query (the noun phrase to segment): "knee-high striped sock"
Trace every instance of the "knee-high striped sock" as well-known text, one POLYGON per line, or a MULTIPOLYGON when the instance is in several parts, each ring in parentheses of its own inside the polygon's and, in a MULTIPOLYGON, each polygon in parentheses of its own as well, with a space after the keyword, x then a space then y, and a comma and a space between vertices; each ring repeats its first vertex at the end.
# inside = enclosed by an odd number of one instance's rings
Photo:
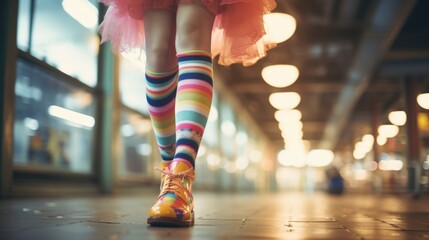
POLYGON ((190 162, 194 167, 195 160, 207 121, 210 110, 212 99, 213 84, 212 79, 212 59, 210 53, 198 51, 189 52, 178 54, 179 72, 179 76, 176 103, 176 153, 174 159, 182 159, 190 162))
POLYGON ((152 124, 161 155, 163 161, 169 161, 173 159, 175 152, 175 144, 176 140, 175 127, 175 102, 177 86, 177 75, 178 69, 173 70, 168 72, 158 73, 146 70, 146 96, 148 103, 152 124))

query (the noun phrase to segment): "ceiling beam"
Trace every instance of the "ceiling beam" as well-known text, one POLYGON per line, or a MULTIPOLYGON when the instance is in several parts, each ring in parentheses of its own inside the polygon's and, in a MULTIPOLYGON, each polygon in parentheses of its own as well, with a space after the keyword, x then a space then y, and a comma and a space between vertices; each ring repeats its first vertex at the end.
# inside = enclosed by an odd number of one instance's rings
POLYGON ((389 52, 384 59, 389 61, 392 60, 412 60, 425 59, 429 59, 429 50, 395 50, 389 52))
POLYGON ((379 72, 381 76, 386 77, 394 77, 415 76, 427 76, 429 73, 429 58, 422 58, 418 59, 416 58, 414 59, 391 61, 384 62, 379 72))
POLYGON ((347 123, 359 99, 367 88, 371 78, 375 71, 377 66, 394 41, 405 22, 417 0, 380 0, 374 4, 368 20, 353 62, 348 72, 345 86, 340 93, 337 101, 333 108, 328 122, 324 130, 323 138, 319 147, 329 149, 334 149, 339 139, 340 135, 347 123))
MULTIPOLYGON (((275 92, 288 91, 293 91, 301 93, 338 93, 342 91, 344 87, 343 81, 338 79, 339 80, 332 80, 332 82, 305 82, 308 81, 313 81, 311 80, 297 80, 301 82, 285 88, 272 88, 266 86, 268 85, 264 82, 258 83, 241 83, 230 85, 230 88, 237 94, 243 94, 254 93, 267 94, 275 92)), ((400 83, 390 82, 376 82, 371 85, 371 87, 366 91, 371 92, 394 92, 398 91, 401 87, 400 83)))

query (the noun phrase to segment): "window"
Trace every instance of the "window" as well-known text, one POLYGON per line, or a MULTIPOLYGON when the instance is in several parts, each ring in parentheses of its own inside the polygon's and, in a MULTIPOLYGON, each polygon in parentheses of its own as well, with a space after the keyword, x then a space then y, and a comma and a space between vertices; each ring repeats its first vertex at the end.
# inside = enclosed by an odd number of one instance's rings
POLYGON ((67 84, 57 76, 48 72, 41 67, 20 59, 17 64, 17 72, 15 92, 16 96, 14 132, 14 164, 20 166, 44 167, 50 169, 59 169, 82 173, 91 173, 92 162, 95 118, 95 98, 93 94, 87 91, 67 84))
POLYGON ((61 71, 77 79, 90 86, 95 86, 97 82, 97 58, 99 42, 99 38, 96 31, 98 20, 98 11, 96 7, 98 5, 95 0, 85 0, 81 1, 71 0, 54 1, 50 0, 20 0, 19 5, 17 45, 20 49, 57 68, 61 71))
POLYGON ((151 163, 150 159, 156 154, 157 149, 153 148, 151 143, 152 135, 152 129, 150 119, 147 118, 138 113, 133 112, 123 108, 121 115, 120 135, 121 155, 119 165, 119 175, 124 178, 142 177, 148 174, 148 170, 151 163))

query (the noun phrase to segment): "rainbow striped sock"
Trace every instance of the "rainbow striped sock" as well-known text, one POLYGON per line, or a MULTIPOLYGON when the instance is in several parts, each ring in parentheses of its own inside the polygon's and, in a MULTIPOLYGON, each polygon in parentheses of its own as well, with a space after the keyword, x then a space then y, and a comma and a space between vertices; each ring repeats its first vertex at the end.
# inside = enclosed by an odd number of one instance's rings
POLYGON ((183 159, 190 162, 194 167, 195 160, 207 121, 211 105, 213 88, 212 75, 212 61, 211 54, 203 51, 193 51, 179 54, 178 53, 179 71, 179 76, 176 103, 176 153, 173 159, 183 159))
POLYGON ((176 135, 175 132, 175 102, 177 86, 177 78, 178 68, 171 71, 160 73, 153 72, 146 69, 146 96, 149 107, 149 111, 151 118, 152 124, 161 155, 163 161, 170 161, 174 158, 175 150, 176 135))

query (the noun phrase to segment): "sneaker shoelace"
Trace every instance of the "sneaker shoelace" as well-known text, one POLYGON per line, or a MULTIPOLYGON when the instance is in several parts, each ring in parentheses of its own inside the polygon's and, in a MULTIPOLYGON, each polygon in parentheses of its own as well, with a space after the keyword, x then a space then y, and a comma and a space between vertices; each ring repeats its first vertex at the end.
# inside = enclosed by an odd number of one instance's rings
POLYGON ((155 169, 159 171, 163 174, 163 181, 161 184, 161 189, 160 187, 161 192, 160 195, 162 195, 168 192, 171 192, 177 195, 178 195, 180 191, 183 187, 183 182, 185 177, 191 181, 195 181, 195 173, 193 168, 187 170, 176 174, 177 173, 172 173, 170 169, 167 168, 164 170, 157 168, 155 169))

